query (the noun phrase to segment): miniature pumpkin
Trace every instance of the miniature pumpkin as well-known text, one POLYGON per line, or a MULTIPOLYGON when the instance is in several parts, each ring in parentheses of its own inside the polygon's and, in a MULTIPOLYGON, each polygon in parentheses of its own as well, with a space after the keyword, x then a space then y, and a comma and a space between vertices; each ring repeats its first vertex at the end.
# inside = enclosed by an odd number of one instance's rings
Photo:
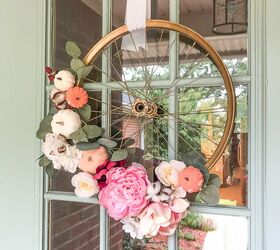
POLYGON ((203 175, 200 170, 192 166, 190 166, 181 171, 181 172, 179 175, 179 184, 186 192, 190 193, 199 192, 203 185, 204 179, 203 175))
POLYGON ((64 109, 66 110, 61 110, 56 113, 53 117, 51 124, 52 129, 53 133, 58 134, 60 134, 66 137, 67 138, 69 138, 70 134, 78 130, 81 126, 81 120, 79 115, 75 112, 69 109, 64 109))
POLYGON ((86 91, 83 88, 79 87, 75 87, 68 89, 66 93, 66 100, 68 104, 72 107, 76 108, 80 108, 84 106, 88 101, 88 95, 86 91))
POLYGON ((56 88, 62 91, 67 91, 68 89, 73 87, 75 83, 75 78, 73 74, 69 71, 65 70, 60 70, 55 76, 54 80, 54 84, 56 88))
POLYGON ((106 149, 102 146, 99 147, 99 148, 92 150, 84 151, 78 167, 83 171, 91 174, 95 174, 96 172, 97 167, 103 164, 109 157, 106 149))

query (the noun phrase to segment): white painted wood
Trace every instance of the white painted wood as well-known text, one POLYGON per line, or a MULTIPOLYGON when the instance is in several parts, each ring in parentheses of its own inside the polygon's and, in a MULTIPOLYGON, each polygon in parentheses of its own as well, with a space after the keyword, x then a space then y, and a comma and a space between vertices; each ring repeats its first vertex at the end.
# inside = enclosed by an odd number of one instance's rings
POLYGON ((36 130, 40 119, 43 115, 42 111, 44 103, 43 98, 44 89, 42 80, 44 76, 42 65, 44 64, 44 16, 44 1, 40 0, 13 1, 0 0, 0 28, 1 32, 0 47, 0 61, 1 87, 0 96, 1 114, 0 167, 1 171, 0 178, 0 195, 1 199, 0 214, 0 248, 4 250, 36 250, 41 249, 41 211, 42 205, 41 180, 41 171, 37 165, 36 159, 40 152, 39 142, 35 137, 36 130))

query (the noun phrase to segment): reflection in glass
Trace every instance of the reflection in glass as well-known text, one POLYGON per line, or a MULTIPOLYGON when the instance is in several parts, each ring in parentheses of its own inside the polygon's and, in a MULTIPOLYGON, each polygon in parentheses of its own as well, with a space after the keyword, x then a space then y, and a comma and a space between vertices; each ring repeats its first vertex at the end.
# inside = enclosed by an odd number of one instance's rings
MULTIPOLYGON (((194 88, 181 88, 178 95, 178 116, 182 118, 178 123, 178 154, 183 161, 190 164, 193 160, 198 159, 202 163, 208 160, 216 149, 223 133, 227 115, 227 100, 225 92, 221 87, 202 87, 194 88)), ((219 176, 222 182, 220 190, 220 205, 241 206, 247 206, 247 195, 248 169, 247 171, 248 157, 248 90, 246 85, 237 85, 235 90, 237 101, 237 112, 235 122, 235 128, 230 142, 223 154, 216 164, 211 168, 210 172, 219 176)))
POLYGON ((49 235, 49 249, 54 250, 68 250, 72 249, 91 250, 99 250, 99 205, 93 205, 81 203, 60 201, 51 201, 50 204, 49 235))
MULTIPOLYGON (((190 28, 197 32, 208 40, 211 44, 218 52, 221 57, 222 57, 225 64, 228 68, 231 75, 244 75, 248 74, 248 63, 247 52, 248 36, 247 34, 231 35, 217 35, 212 32, 213 26, 213 1, 205 0, 196 1, 190 0, 180 0, 180 22, 190 28)), ((208 69, 207 76, 215 76, 215 69, 213 69, 213 64, 203 61, 196 71, 195 75, 199 74, 204 67, 208 69)), ((190 62, 186 61, 180 61, 180 68, 186 67, 190 62)), ((180 48, 183 46, 180 42, 180 48)))
POLYGON ((192 212, 189 212, 186 216, 181 222, 179 228, 179 250, 183 250, 187 249, 192 250, 200 249, 207 250, 246 250, 248 247, 248 222, 247 218, 243 217, 231 216, 215 215, 205 214, 200 214, 192 212), (237 231, 238 233, 238 239, 237 236, 237 231))

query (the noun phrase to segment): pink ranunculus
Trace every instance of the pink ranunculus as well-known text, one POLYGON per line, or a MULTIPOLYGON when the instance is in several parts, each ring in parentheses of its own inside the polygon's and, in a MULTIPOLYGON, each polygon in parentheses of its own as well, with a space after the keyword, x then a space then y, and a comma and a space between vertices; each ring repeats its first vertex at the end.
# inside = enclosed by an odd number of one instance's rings
POLYGON ((102 189, 99 194, 99 201, 102 206, 107 209, 109 215, 116 220, 124 218, 128 216, 135 216, 140 213, 142 209, 146 206, 148 202, 145 198, 147 189, 149 182, 147 174, 145 168, 141 165, 132 163, 127 169, 123 167, 116 168, 112 168, 106 175, 106 180, 107 186, 102 189))
POLYGON ((170 221, 172 212, 170 208, 167 203, 162 203, 152 202, 143 210, 139 216, 138 216, 140 220, 139 225, 139 229, 144 236, 148 237, 152 237, 157 235, 160 228, 160 227, 165 226, 165 227, 170 225, 170 221))
POLYGON ((178 213, 172 212, 171 215, 169 222, 167 226, 161 226, 158 231, 160 235, 170 236, 171 235, 174 233, 178 225, 178 224, 182 219, 184 215, 184 213, 178 213))

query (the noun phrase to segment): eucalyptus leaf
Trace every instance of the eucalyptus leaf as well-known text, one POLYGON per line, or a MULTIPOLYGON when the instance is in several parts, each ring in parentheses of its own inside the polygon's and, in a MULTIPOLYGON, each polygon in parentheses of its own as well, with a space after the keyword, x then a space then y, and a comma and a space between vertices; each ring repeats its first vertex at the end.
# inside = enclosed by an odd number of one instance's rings
POLYGON ((76 131, 70 134, 70 139, 74 140, 75 141, 80 141, 86 138, 87 137, 85 133, 81 127, 80 129, 79 129, 76 131))
POLYGON ((84 151, 96 149, 100 147, 100 144, 96 143, 86 142, 80 142, 76 144, 76 146, 79 150, 84 151))
POLYGON ((117 142, 114 141, 109 139, 103 138, 99 138, 98 141, 99 144, 107 148, 107 149, 111 149, 117 146, 117 142))
POLYGON ((71 64, 71 69, 75 72, 77 72, 78 69, 85 66, 85 65, 82 60, 81 60, 77 58, 73 58, 71 61, 70 66, 71 64))
POLYGON ((44 167, 45 167, 51 163, 51 159, 50 161, 46 156, 43 156, 39 161, 39 166, 44 167))
POLYGON ((210 177, 210 175, 208 169, 203 165, 199 163, 195 163, 197 164, 193 164, 192 166, 200 170, 202 173, 204 177, 204 185, 205 185, 207 184, 210 177))
POLYGON ((83 128, 83 130, 86 136, 86 138, 91 139, 97 138, 97 137, 101 136, 102 131, 101 128, 95 125, 85 125, 83 128))
POLYGON ((128 152, 126 150, 122 149, 123 150, 118 150, 113 153, 110 160, 113 161, 120 161, 126 159, 128 155, 128 152))
POLYGON ((86 105, 79 109, 77 109, 77 111, 80 116, 82 120, 86 122, 90 120, 91 114, 91 109, 90 105, 86 104, 86 105))
POLYGON ((39 126, 39 128, 36 133, 36 137, 39 139, 40 139, 44 140, 47 133, 51 133, 52 131, 51 122, 53 118, 53 116, 51 115, 47 115, 41 122, 39 126))
POLYGON ((77 44, 71 41, 68 41, 66 44, 66 50, 67 54, 68 54, 74 58, 79 58, 81 56, 81 52, 80 48, 76 45, 77 44))
POLYGON ((53 164, 51 163, 47 165, 44 169, 47 174, 49 178, 53 178, 58 172, 57 170, 53 168, 53 164))
POLYGON ((136 153, 136 149, 138 148, 135 147, 129 147, 127 148, 124 149, 129 153, 127 154, 135 154, 136 153))
POLYGON ((135 140, 131 138, 125 138, 123 144, 123 146, 127 147, 133 145, 135 142, 135 140))
POLYGON ((91 71, 93 67, 94 66, 82 66, 84 67, 79 67, 81 68, 77 69, 77 74, 78 80, 84 79, 91 71))
POLYGON ((205 187, 199 192, 198 197, 198 199, 202 201, 202 202, 210 205, 214 205, 218 203, 219 201, 219 192, 216 186, 214 185, 210 185, 205 187))
POLYGON ((207 185, 213 185, 217 187, 218 188, 220 188, 221 184, 221 181, 218 175, 214 174, 210 174, 210 177, 208 182, 207 185))

